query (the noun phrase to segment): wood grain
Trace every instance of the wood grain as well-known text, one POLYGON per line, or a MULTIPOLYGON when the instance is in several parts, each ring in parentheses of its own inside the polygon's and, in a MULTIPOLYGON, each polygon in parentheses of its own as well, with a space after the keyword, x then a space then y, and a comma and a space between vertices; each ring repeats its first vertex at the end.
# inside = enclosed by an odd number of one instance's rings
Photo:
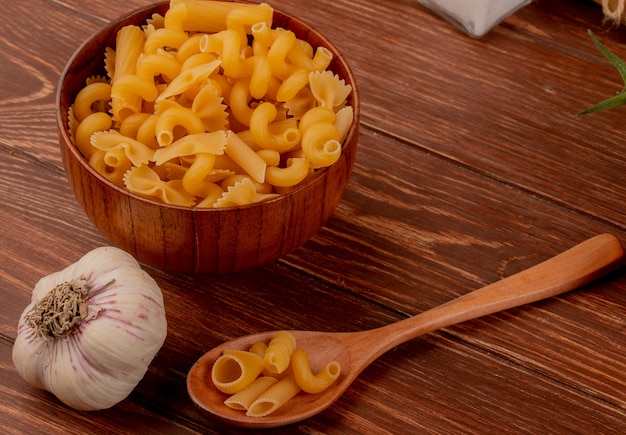
MULTIPOLYGON (((480 40, 470 39, 413 0, 365 0, 273 1, 271 5, 302 18, 330 38, 345 55, 361 88, 362 130, 354 171, 342 200, 324 228, 301 248, 271 265, 241 273, 212 277, 168 273, 146 265, 164 291, 169 325, 168 339, 146 376, 129 398, 107 412, 81 413, 64 407, 51 394, 33 389, 18 377, 10 358, 18 318, 30 298, 30 290, 40 277, 66 266, 91 249, 108 243, 80 209, 65 179, 54 122, 54 91, 63 67, 80 42, 110 20, 150 1, 102 1, 27 0, 5 4, 5 14, 14 17, 0 29, 0 150, 0 383, 0 418, 7 433, 251 433, 223 426, 195 407, 186 393, 185 375, 202 353, 228 339, 253 332, 288 328, 351 332, 381 326, 415 314, 531 266, 595 234, 609 232, 626 242, 626 149, 622 135, 623 109, 577 118, 575 112, 621 90, 621 78, 594 47, 587 34, 588 27, 609 47, 626 58, 626 31, 602 23, 602 9, 590 0, 537 0, 480 40)), ((607 279, 568 294, 441 330, 391 350, 370 366, 330 409, 304 422, 273 431, 280 433, 622 433, 626 428, 625 277, 620 270, 607 279)))

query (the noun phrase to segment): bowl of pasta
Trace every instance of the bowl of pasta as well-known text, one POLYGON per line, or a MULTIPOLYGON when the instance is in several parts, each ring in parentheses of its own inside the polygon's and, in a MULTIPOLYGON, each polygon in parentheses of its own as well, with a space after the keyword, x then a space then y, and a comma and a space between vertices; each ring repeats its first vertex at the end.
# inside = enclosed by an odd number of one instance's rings
POLYGON ((273 262, 304 244, 325 224, 341 199, 353 168, 358 138, 359 102, 355 79, 344 58, 326 37, 300 20, 276 10, 267 4, 198 0, 173 0, 141 8, 107 25, 79 47, 63 70, 57 92, 57 124, 62 159, 71 189, 85 213, 106 238, 141 261, 166 270, 187 273, 219 273, 239 271, 273 262))

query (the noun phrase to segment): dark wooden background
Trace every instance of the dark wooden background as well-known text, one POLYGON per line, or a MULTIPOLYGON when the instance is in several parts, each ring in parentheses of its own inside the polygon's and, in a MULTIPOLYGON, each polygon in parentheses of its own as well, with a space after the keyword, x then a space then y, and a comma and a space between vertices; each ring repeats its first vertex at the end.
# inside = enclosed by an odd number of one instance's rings
MULTIPOLYGON (((18 317, 28 302, 32 287, 39 278, 68 265, 93 248, 109 243, 88 221, 70 191, 61 165, 54 122, 54 93, 63 66, 81 42, 106 22, 149 1, 95 0, 4 0, 0 44, 0 421, 4 433, 169 433, 249 433, 221 426, 193 406, 185 390, 186 371, 206 350, 230 338, 253 332, 278 329, 358 330, 380 326, 409 316, 528 267, 600 232, 611 232, 626 241, 626 179, 625 108, 579 118, 576 112, 621 90, 621 77, 594 47, 586 32, 591 28, 604 44, 626 59, 626 32, 603 22, 601 8, 590 0, 537 0, 480 40, 470 39, 413 0, 271 0, 274 7, 296 15, 322 31, 341 49, 357 76, 362 102, 361 140, 353 175, 343 200, 326 226, 310 241, 294 253, 266 267, 237 274, 218 276, 184 276, 145 267, 164 290, 169 326, 168 338, 146 376, 129 398, 110 410, 89 413, 70 410, 46 392, 35 390, 18 377, 10 358, 18 317)), ((271 433, 617 433, 626 430, 626 277, 622 272, 580 291, 438 331, 390 351, 371 366, 334 406, 320 415, 271 433)))

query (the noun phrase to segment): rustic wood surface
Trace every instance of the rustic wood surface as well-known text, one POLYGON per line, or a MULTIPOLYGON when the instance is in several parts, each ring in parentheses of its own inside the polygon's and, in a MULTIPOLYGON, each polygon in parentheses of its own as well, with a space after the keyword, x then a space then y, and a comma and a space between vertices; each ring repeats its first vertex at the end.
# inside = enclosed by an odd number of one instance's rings
MULTIPOLYGON (((275 0, 270 5, 300 17, 332 39, 351 65, 361 90, 362 131, 354 171, 343 200, 325 227, 300 249, 268 266, 236 274, 216 276, 190 276, 144 267, 163 288, 169 324, 168 338, 143 380, 126 400, 106 411, 80 412, 67 408, 49 393, 32 388, 19 377, 10 359, 19 316, 29 301, 31 289, 39 278, 64 267, 92 249, 109 243, 88 220, 71 193, 62 168, 54 121, 55 88, 63 67, 77 46, 100 26, 130 10, 150 3, 144 0, 25 0, 2 3, 6 19, 0 30, 0 225, 0 427, 8 434, 55 433, 124 434, 251 433, 221 425, 195 407, 186 393, 185 373, 204 352, 230 338, 262 330, 299 329, 354 331, 381 326, 417 313, 533 265, 596 234, 609 232, 626 242, 626 149, 623 132, 625 108, 577 118, 576 112, 622 90, 621 77, 593 46, 586 29, 590 29, 615 53, 626 58, 626 31, 603 23, 601 7, 590 0, 536 0, 479 41, 469 38, 413 0, 290 0, 275 0)), ((622 269, 585 289, 434 332, 393 349, 365 370, 340 400, 322 414, 271 433, 618 433, 626 431, 626 278, 622 269)))

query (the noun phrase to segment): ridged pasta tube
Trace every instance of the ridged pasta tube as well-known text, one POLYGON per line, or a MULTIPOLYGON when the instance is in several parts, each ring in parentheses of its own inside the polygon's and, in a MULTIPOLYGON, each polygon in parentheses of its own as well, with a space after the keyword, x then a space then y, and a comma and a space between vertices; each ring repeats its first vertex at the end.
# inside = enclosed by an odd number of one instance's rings
POLYGON ((235 394, 252 384, 262 371, 264 367, 262 358, 252 352, 237 350, 226 350, 215 362, 212 368, 211 375, 212 381, 219 390, 227 394, 235 394))
POLYGON ((210 133, 198 133, 185 136, 168 146, 160 148, 154 152, 154 160, 157 165, 161 165, 171 160, 186 156, 192 156, 198 154, 211 154, 216 155, 223 154, 226 144, 226 135, 224 131, 217 131, 210 133))
POLYGON ((264 160, 260 157, 242 140, 232 130, 228 130, 226 137, 227 139, 225 151, 227 155, 231 157, 239 166, 257 182, 261 184, 265 182, 265 174, 267 165, 264 160))
POLYGON ((247 416, 256 417, 262 417, 268 415, 276 410, 301 391, 301 389, 295 380, 293 374, 290 374, 263 392, 250 406, 246 414, 247 416))
POLYGON ((116 82, 126 75, 135 74, 138 60, 143 51, 145 40, 145 36, 143 30, 137 26, 129 25, 123 27, 117 34, 114 66, 111 79, 112 87, 111 93, 112 97, 111 105, 114 119, 121 121, 130 114, 141 112, 142 106, 142 100, 135 92, 129 93, 123 93, 116 90, 116 82))
POLYGON ((248 410, 253 402, 264 392, 272 386, 276 384, 279 381, 275 378, 267 376, 262 376, 257 378, 254 382, 242 390, 226 399, 224 402, 229 408, 240 410, 248 410))
POLYGON ((160 101, 181 94, 186 91, 197 85, 202 81, 207 79, 219 66, 222 63, 216 59, 209 63, 198 65, 183 71, 178 75, 172 81, 159 96, 155 100, 160 101))

